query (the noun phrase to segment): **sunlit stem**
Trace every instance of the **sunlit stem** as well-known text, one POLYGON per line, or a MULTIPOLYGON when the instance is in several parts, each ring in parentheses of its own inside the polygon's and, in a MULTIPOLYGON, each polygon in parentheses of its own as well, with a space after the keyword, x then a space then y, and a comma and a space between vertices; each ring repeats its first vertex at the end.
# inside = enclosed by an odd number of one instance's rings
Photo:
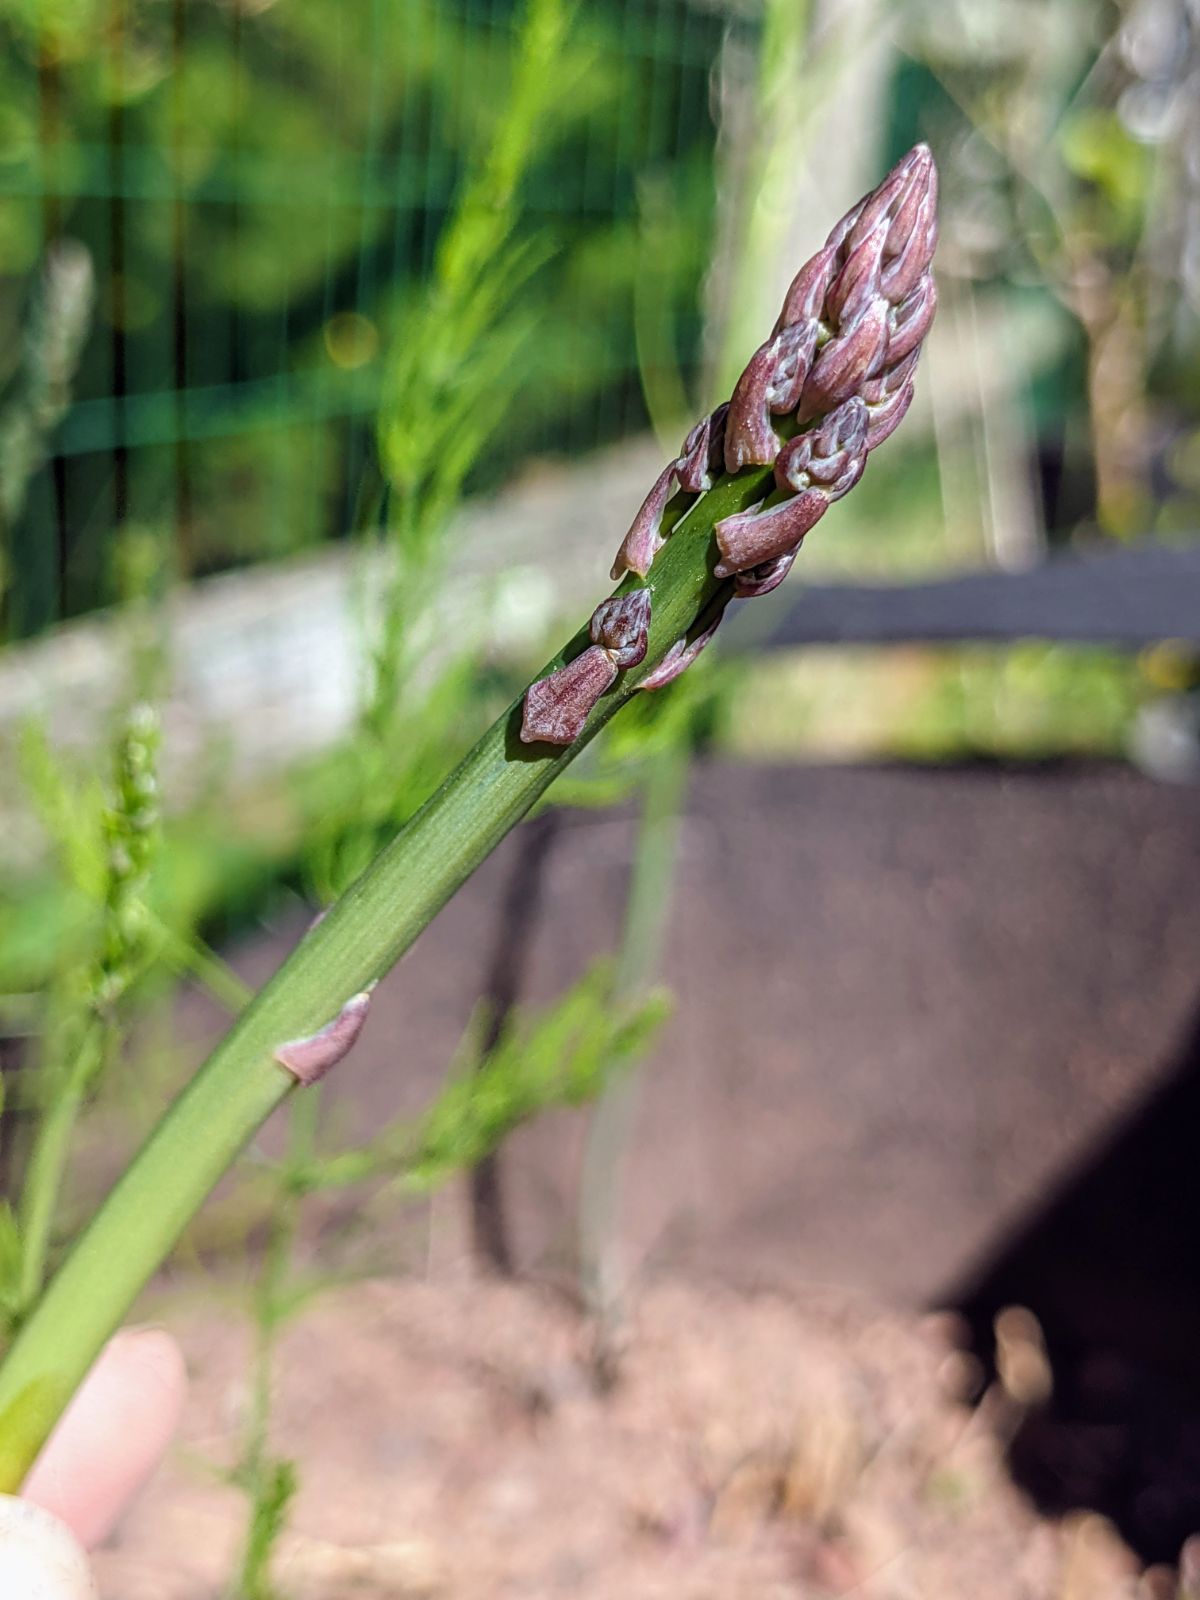
MULTIPOLYGON (((648 653, 642 665, 623 673, 594 710, 579 740, 562 749, 520 743, 520 700, 501 716, 441 786, 301 943, 246 1010, 162 1119, 75 1245, 20 1331, 0 1369, 0 1492, 16 1491, 64 1407, 105 1343, 211 1190, 268 1115, 297 1087, 273 1057, 280 1042, 316 1033, 356 994, 387 972, 457 889, 581 750, 636 691, 639 681, 689 628, 723 585, 714 576, 713 523, 755 502, 770 474, 763 468, 725 477, 690 510, 653 565, 648 580, 653 602, 648 653)), ((588 633, 582 629, 537 676, 541 678, 586 646, 588 633)))

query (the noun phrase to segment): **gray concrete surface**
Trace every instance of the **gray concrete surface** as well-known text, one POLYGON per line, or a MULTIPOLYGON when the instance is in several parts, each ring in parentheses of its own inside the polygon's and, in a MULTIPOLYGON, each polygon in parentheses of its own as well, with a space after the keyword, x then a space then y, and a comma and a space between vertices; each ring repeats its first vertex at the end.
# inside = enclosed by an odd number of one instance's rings
MULTIPOLYGON (((384 567, 344 544, 310 555, 205 579, 179 592, 170 602, 165 740, 173 803, 180 803, 211 776, 215 759, 234 783, 266 775, 330 744, 348 727, 358 701, 369 635, 361 621, 375 613, 384 567)), ((661 464, 654 441, 643 438, 599 453, 578 464, 536 467, 494 499, 464 506, 448 541, 456 569, 429 624, 432 653, 445 652, 450 642, 470 641, 523 650, 604 593, 611 554, 661 464)), ((45 722, 57 747, 87 750, 103 737, 107 716, 122 695, 126 648, 116 617, 102 612, 0 653, 0 861, 19 861, 38 847, 39 835, 30 825, 13 753, 20 728, 31 717, 45 722)))

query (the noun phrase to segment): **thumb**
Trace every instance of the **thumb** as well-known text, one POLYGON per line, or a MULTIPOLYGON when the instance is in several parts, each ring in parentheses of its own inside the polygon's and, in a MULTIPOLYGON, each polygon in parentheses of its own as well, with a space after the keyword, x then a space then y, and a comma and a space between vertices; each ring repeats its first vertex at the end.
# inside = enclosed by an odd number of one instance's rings
POLYGON ((67 1527, 54 1515, 33 1503, 8 1495, 0 1495, 0 1594, 7 1600, 97 1600, 85 1553, 67 1527))

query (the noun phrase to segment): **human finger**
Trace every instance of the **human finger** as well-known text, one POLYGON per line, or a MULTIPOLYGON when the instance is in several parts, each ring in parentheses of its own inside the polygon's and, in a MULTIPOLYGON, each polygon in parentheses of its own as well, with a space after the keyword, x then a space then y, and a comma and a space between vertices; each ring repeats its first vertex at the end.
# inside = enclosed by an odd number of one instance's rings
POLYGON ((118 1333, 106 1347, 65 1412, 23 1485, 22 1496, 58 1516, 89 1550, 102 1542, 158 1464, 178 1426, 186 1396, 186 1373, 182 1354, 175 1340, 163 1330, 131 1329, 118 1333))

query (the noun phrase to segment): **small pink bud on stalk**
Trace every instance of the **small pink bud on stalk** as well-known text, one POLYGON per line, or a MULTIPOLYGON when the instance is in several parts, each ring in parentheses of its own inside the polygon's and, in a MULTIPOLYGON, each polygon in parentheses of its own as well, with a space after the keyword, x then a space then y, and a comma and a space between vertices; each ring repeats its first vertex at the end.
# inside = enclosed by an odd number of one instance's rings
MULTIPOLYGON (((695 499, 713 486, 722 465, 730 475, 748 467, 774 467, 774 489, 764 502, 714 524, 720 557, 714 575, 734 582, 707 620, 672 646, 639 687, 660 688, 686 670, 715 632, 728 598, 766 595, 787 576, 805 536, 833 503, 856 485, 870 455, 898 426, 912 401, 914 368, 937 305, 931 263, 937 237, 937 172, 929 147, 918 144, 876 188, 847 213, 793 280, 771 337, 756 351, 735 386, 730 401, 697 424, 651 488, 617 554, 611 576, 647 573, 669 534, 695 499)), ((641 589, 602 604, 592 619, 592 647, 533 686, 526 694, 521 739, 565 745, 580 736, 592 707, 625 667, 639 664, 645 654, 651 592, 641 589), (640 624, 640 654, 623 655, 597 634, 598 620, 632 601, 640 624)))
POLYGON ((309 1086, 319 1081, 347 1055, 359 1037, 370 1007, 371 988, 354 995, 331 1021, 313 1035, 281 1044, 274 1051, 275 1060, 296 1078, 301 1085, 309 1086))

